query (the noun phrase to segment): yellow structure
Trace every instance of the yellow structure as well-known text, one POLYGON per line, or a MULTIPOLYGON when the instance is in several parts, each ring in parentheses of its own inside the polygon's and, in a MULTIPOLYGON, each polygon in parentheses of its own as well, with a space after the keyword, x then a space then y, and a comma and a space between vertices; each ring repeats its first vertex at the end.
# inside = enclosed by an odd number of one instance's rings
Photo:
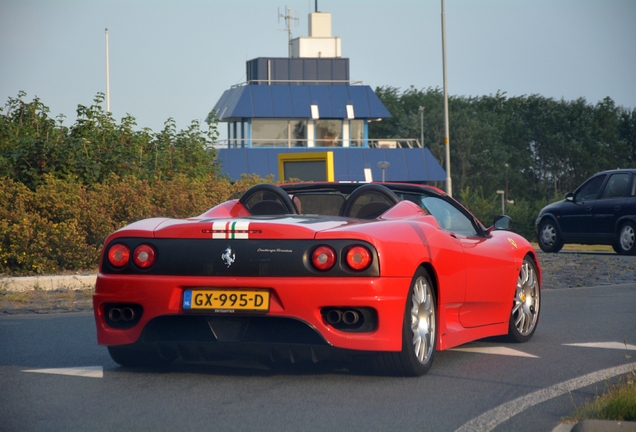
POLYGON ((279 177, 280 181, 286 181, 292 179, 296 179, 304 181, 335 181, 334 168, 334 162, 333 151, 327 152, 313 152, 291 153, 278 153, 279 177))

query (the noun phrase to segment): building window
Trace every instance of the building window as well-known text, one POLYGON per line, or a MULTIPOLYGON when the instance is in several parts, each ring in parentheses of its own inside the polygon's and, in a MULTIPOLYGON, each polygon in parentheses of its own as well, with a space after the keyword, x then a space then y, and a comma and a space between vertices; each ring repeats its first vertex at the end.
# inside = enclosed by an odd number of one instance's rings
POLYGON ((342 120, 316 120, 316 146, 321 147, 326 146, 324 147, 342 146, 342 120))
POLYGON ((302 120, 292 120, 252 119, 252 147, 280 147, 307 146, 307 134, 306 121, 302 120))
POLYGON ((246 142, 244 134, 244 122, 240 121, 236 122, 228 122, 228 145, 234 148, 241 147, 245 147, 247 143, 246 142))
POLYGON ((252 122, 252 146, 255 147, 265 146, 270 147, 288 147, 288 121, 284 120, 260 120, 254 119, 252 122))
POLYGON ((350 147, 364 147, 364 120, 350 120, 350 147))
POLYGON ((302 147, 307 147, 307 122, 303 120, 289 120, 289 127, 291 135, 291 146, 302 147))

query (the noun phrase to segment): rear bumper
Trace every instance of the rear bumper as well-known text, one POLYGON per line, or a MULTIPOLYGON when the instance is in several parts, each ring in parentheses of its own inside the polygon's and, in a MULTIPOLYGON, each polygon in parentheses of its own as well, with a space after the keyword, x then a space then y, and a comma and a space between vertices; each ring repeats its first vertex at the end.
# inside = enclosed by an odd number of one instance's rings
MULTIPOLYGON (((214 322, 225 318, 241 321, 243 316, 247 322, 251 316, 269 319, 284 318, 297 321, 315 332, 319 338, 307 340, 308 345, 317 341, 321 344, 343 349, 367 351, 400 351, 402 344, 401 340, 403 316, 411 278, 334 278, 304 277, 300 278, 264 277, 259 278, 215 277, 151 276, 99 274, 93 299, 99 345, 120 345, 136 343, 160 321, 183 320, 175 317, 199 317, 184 320, 208 322, 211 330, 214 322), (251 315, 243 313, 219 314, 184 311, 182 305, 184 290, 195 287, 238 289, 268 289, 271 295, 269 313, 251 315), (377 324, 372 331, 358 332, 341 331, 328 324, 321 313, 321 309, 327 307, 346 307, 373 308, 377 313, 377 324), (131 328, 121 329, 108 326, 103 306, 114 303, 139 305, 144 309, 138 323, 131 328)), ((269 343, 251 338, 246 343, 269 343)), ((279 325, 286 320, 276 320, 279 325)))

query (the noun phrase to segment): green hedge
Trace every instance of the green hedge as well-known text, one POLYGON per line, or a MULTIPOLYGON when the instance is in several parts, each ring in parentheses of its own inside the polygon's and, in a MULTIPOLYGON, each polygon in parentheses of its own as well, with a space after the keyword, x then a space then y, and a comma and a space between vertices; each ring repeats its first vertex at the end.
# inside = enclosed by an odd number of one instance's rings
MULTIPOLYGON (((77 181, 57 179, 51 173, 43 176, 41 184, 33 191, 22 183, 6 178, 0 179, 0 275, 22 275, 49 274, 64 271, 95 270, 104 240, 112 232, 132 222, 149 217, 169 217, 180 218, 198 215, 217 204, 225 201, 233 194, 261 182, 273 182, 272 178, 263 179, 257 176, 246 176, 232 184, 228 179, 211 175, 203 179, 193 179, 180 174, 169 180, 157 180, 151 181, 130 177, 121 178, 112 173, 102 184, 86 185, 77 181)), ((495 215, 501 213, 500 196, 485 198, 481 192, 464 189, 458 198, 488 227, 495 215)), ((513 218, 513 230, 529 239, 534 239, 534 221, 542 204, 522 201, 506 207, 506 213, 513 218)))
POLYGON ((197 215, 226 200, 234 193, 261 182, 272 182, 271 178, 265 179, 255 176, 246 176, 233 184, 227 179, 210 175, 202 179, 195 179, 179 174, 168 180, 143 180, 132 176, 121 178, 111 173, 102 184, 86 185, 77 181, 57 179, 50 173, 42 177, 42 183, 32 191, 22 183, 6 178, 0 178, 0 275, 23 275, 48 274, 65 271, 94 270, 97 266, 102 245, 107 235, 131 222, 150 217, 187 217, 197 215))

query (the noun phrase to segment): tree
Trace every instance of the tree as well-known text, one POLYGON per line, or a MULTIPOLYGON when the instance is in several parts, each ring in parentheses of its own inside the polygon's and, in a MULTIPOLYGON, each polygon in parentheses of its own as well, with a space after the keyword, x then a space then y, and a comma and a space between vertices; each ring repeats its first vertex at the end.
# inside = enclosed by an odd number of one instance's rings
POLYGON ((0 110, 0 175, 23 183, 33 190, 42 182, 43 175, 49 173, 58 178, 74 178, 85 184, 102 183, 111 173, 121 177, 130 176, 148 180, 171 179, 177 174, 195 178, 202 178, 219 171, 214 162, 216 153, 212 146, 218 135, 215 123, 210 124, 207 131, 202 130, 198 121, 193 121, 186 130, 177 131, 174 119, 168 119, 162 132, 154 133, 149 129, 135 130, 137 125, 134 117, 128 114, 118 123, 103 108, 104 95, 99 92, 90 106, 78 105, 76 122, 68 128, 62 125, 63 118, 59 116, 59 124, 48 116, 49 110, 37 97, 31 102, 24 101, 26 93, 20 92, 17 98, 10 98, 4 108, 0 110))
MULTIPOLYGON (((574 101, 556 100, 535 95, 508 98, 505 93, 498 92, 494 95, 475 97, 453 96, 449 98, 451 169, 454 184, 460 191, 470 185, 473 193, 480 189, 487 195, 495 194, 496 190, 504 188, 507 174, 510 196, 516 199, 551 201, 576 187, 587 178, 598 171, 633 165, 636 157, 636 111, 616 106, 609 97, 593 106, 581 98, 574 101)), ((370 123, 370 136, 377 138, 420 137, 420 106, 424 106, 424 142, 438 160, 444 160, 443 111, 442 93, 439 89, 418 90, 412 87, 402 92, 395 87, 378 87, 375 92, 393 116, 386 121, 370 123)))

